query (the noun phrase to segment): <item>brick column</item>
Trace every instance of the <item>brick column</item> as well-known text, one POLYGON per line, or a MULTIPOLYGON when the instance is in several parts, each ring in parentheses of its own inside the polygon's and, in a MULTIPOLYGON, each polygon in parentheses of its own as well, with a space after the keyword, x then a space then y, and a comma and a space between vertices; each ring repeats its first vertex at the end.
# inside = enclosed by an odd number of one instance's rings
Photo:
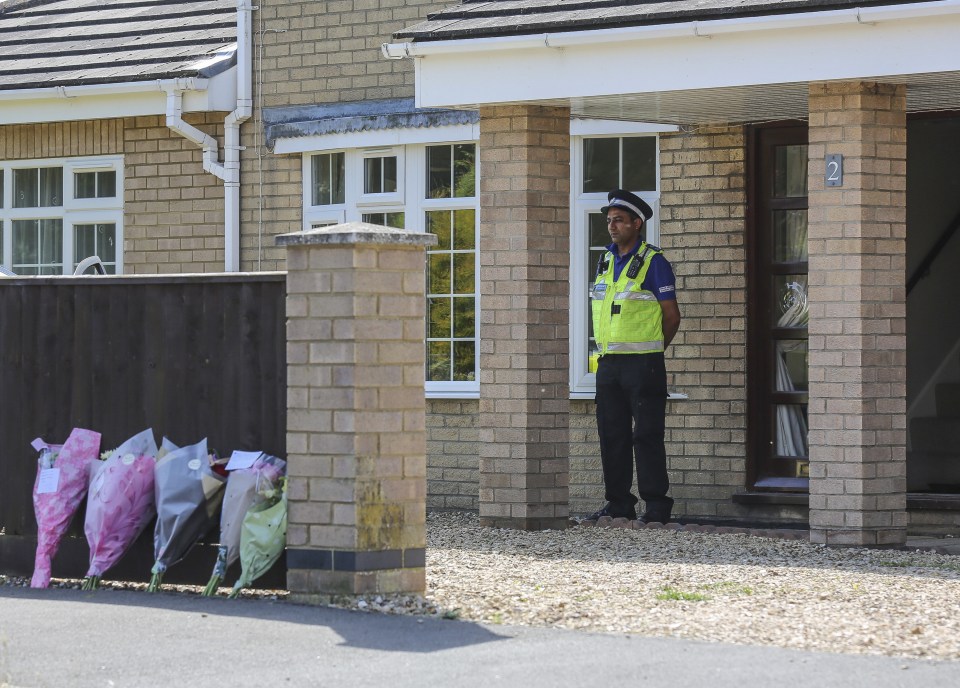
POLYGON ((287 247, 287 338, 288 398, 287 429, 289 521, 287 540, 288 587, 295 601, 322 602, 336 595, 425 591, 426 462, 424 375, 425 247, 436 242, 436 237, 360 223, 351 223, 302 233, 279 235, 276 243, 287 247))
POLYGON ((906 539, 906 398, 905 271, 906 107, 904 86, 856 82, 810 85, 809 102, 809 348, 810 525, 812 542, 842 545, 901 545, 906 539), (843 155, 842 186, 825 186, 825 155, 843 155))
POLYGON ((479 430, 480 516, 484 525, 525 529, 563 528, 568 520, 569 424, 568 340, 569 298, 569 109, 534 106, 482 107, 480 124, 481 198, 480 253, 481 326, 479 430))

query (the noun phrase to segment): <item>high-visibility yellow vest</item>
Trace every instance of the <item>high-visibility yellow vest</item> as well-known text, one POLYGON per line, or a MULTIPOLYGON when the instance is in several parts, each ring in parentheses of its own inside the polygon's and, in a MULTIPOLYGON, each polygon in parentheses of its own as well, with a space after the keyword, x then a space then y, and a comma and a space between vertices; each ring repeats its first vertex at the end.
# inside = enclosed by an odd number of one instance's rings
POLYGON ((618 280, 614 281, 614 255, 609 251, 602 257, 591 295, 593 330, 599 354, 651 353, 664 351, 661 307, 654 293, 641 287, 654 256, 662 252, 644 242, 621 272, 618 280))

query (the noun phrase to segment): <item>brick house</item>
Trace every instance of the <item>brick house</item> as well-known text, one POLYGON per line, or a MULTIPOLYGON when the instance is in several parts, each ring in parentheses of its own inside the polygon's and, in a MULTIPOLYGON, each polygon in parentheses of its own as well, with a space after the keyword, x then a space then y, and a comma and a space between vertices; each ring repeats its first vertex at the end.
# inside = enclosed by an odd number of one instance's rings
POLYGON ((321 17, 308 3, 284 3, 262 11, 271 33, 264 35, 263 121, 277 179, 298 179, 303 195, 302 227, 362 219, 438 233, 441 245, 430 252, 427 373, 430 507, 478 508, 485 522, 540 528, 594 508, 602 497, 593 417, 586 293, 596 253, 605 242, 597 213, 609 186, 626 186, 645 195, 657 211, 650 232, 676 265, 685 320, 669 358, 674 401, 668 421, 670 468, 681 516, 721 520, 808 521, 818 542, 880 544, 902 542, 906 529, 956 532, 957 454, 945 449, 956 430, 960 321, 936 307, 960 241, 930 253, 954 226, 956 178, 948 157, 958 144, 956 62, 945 47, 958 18, 955 2, 909 3, 882 2, 610 3, 586 1, 574 6, 468 2, 450 8, 382 2, 329 4, 321 17), (480 174, 472 197, 458 183, 458 165, 480 174), (459 281, 471 250, 476 251, 473 289, 459 281), (935 266, 906 298, 908 278, 925 273, 928 254, 935 266), (389 31, 394 35, 382 51, 395 62, 380 61, 376 43, 389 31))
POLYGON ((0 28, 6 49, 0 63, 0 160, 2 239, 1 263, 17 274, 71 274, 82 258, 98 254, 110 273, 181 273, 235 270, 239 260, 238 136, 241 123, 249 116, 249 50, 238 50, 237 31, 249 30, 249 13, 228 0, 196 2, 122 1, 106 6, 93 0, 11 0, 0 5, 0 28))
MULTIPOLYGON (((144 197, 129 183, 137 168, 125 167, 123 254, 126 271, 283 270, 284 254, 271 237, 329 224, 360 220, 438 234, 440 243, 428 250, 428 314, 425 376, 428 405, 428 507, 477 509, 488 524, 546 527, 594 509, 603 498, 592 399, 586 293, 604 236, 598 213, 609 187, 625 186, 643 195, 656 210, 649 232, 675 265, 684 324, 667 357, 673 395, 668 418, 668 456, 679 517, 811 524, 814 540, 842 544, 902 543, 906 530, 957 533, 960 456, 947 448, 957 435, 960 318, 941 306, 960 241, 948 241, 958 212, 951 152, 960 147, 960 66, 950 49, 960 18, 956 0, 919 3, 833 0, 695 2, 461 3, 360 0, 324 3, 269 0, 251 18, 253 119, 241 126, 238 234, 208 215, 171 217, 169 231, 237 247, 235 259, 190 260, 154 236, 165 215, 202 185, 214 199, 225 185, 199 172, 177 192, 144 197)), ((160 137, 200 164, 196 147, 163 130, 161 113, 144 116, 160 137)), ((218 141, 225 109, 198 116, 218 141)))

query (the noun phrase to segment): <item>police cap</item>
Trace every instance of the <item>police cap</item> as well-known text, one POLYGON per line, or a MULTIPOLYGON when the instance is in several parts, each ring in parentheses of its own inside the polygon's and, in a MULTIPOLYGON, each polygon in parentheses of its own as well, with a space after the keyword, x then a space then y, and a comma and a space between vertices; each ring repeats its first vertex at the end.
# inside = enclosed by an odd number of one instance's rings
POLYGON ((608 204, 600 210, 605 216, 611 208, 621 208, 629 212, 636 217, 642 217, 646 220, 649 220, 653 214, 651 207, 644 201, 636 195, 626 190, 619 189, 608 192, 608 204))

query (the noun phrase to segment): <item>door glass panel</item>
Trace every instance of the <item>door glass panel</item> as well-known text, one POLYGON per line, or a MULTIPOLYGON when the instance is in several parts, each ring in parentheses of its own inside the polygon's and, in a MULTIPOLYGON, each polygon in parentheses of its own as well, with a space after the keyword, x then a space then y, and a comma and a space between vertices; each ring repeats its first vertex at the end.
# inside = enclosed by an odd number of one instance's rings
POLYGON ((802 145, 775 146, 774 177, 773 195, 777 198, 794 198, 807 196, 807 145, 802 145))
POLYGON ((773 277, 774 315, 775 319, 774 326, 780 328, 806 327, 809 315, 807 297, 807 276, 803 274, 794 274, 790 275, 777 275, 773 277))
POLYGON ((773 237, 773 262, 802 262, 808 260, 807 245, 807 209, 797 210, 777 210, 772 213, 773 237))
POLYGON ((808 391, 808 344, 806 340, 780 340, 775 343, 776 390, 782 392, 808 391))
POLYGON ((776 455, 787 457, 801 457, 806 458, 808 454, 807 435, 808 431, 807 420, 807 405, 793 404, 782 404, 774 406, 776 431, 775 444, 776 455))

